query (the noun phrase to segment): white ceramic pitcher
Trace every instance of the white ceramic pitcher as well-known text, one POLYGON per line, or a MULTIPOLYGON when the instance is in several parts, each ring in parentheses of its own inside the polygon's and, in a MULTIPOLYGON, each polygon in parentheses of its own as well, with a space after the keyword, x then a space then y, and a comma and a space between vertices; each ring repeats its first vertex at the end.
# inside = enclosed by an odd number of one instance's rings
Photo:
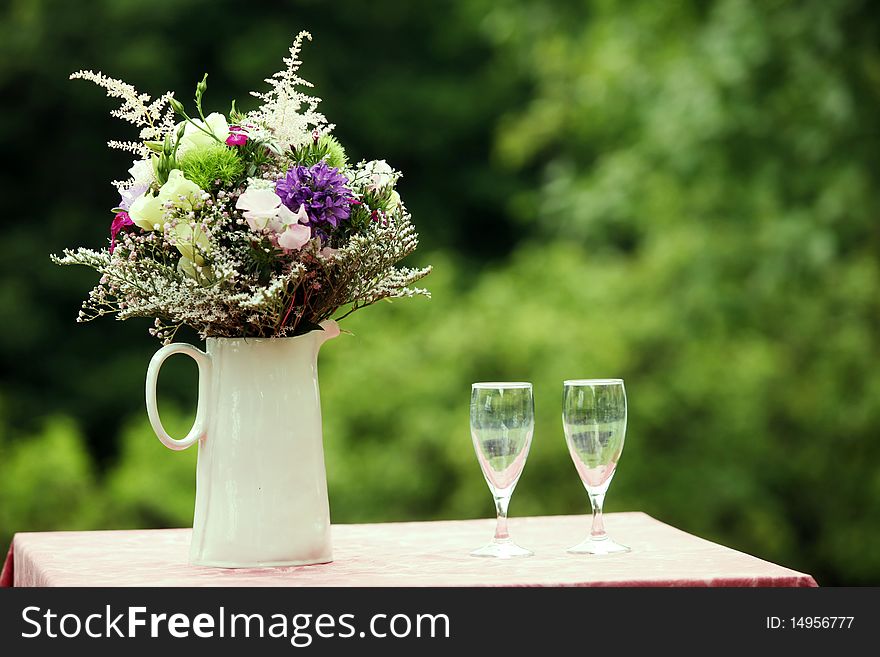
POLYGON ((329 510, 323 452, 321 414, 316 359, 321 345, 340 333, 336 323, 329 320, 321 323, 322 329, 292 338, 207 338, 207 353, 182 342, 163 347, 153 356, 147 372, 146 397, 149 420, 159 440, 172 450, 183 450, 198 441, 196 495, 190 556, 191 564, 231 568, 302 565, 332 561, 329 510), (175 353, 187 354, 196 361, 199 371, 199 397, 195 423, 186 437, 177 441, 164 430, 157 409, 156 388, 160 367, 166 358, 175 353))

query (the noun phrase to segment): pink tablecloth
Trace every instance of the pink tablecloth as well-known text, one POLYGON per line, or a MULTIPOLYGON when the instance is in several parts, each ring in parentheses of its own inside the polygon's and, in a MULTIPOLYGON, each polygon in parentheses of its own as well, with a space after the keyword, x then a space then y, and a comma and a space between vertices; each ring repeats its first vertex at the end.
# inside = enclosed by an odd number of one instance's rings
POLYGON ((693 536, 640 513, 607 514, 606 527, 615 539, 634 548, 630 554, 599 557, 567 554, 564 549, 585 537, 590 519, 584 516, 556 516, 511 519, 510 530, 519 543, 535 551, 535 557, 510 560, 477 559, 467 553, 491 539, 495 520, 478 520, 333 526, 334 563, 304 567, 230 570, 187 565, 190 529, 74 532, 20 533, 16 535, 0 580, 0 584, 19 586, 817 586, 812 577, 693 536))

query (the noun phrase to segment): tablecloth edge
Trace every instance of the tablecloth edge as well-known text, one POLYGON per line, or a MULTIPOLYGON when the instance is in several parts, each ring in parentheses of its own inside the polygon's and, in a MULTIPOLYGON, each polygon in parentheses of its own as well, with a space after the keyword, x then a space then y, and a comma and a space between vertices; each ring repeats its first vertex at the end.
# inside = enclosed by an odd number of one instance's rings
POLYGON ((0 572, 0 588, 10 588, 14 586, 14 548, 15 538, 13 535, 2 569, 0 572))
POLYGON ((796 570, 787 566, 773 562, 746 551, 731 547, 689 532, 688 531, 659 519, 644 512, 627 512, 630 513, 639 513, 679 533, 684 534, 701 542, 709 544, 713 546, 757 560, 771 566, 788 571, 790 579, 803 579, 804 583, 793 584, 786 586, 819 588, 819 584, 811 574, 801 571, 796 570))

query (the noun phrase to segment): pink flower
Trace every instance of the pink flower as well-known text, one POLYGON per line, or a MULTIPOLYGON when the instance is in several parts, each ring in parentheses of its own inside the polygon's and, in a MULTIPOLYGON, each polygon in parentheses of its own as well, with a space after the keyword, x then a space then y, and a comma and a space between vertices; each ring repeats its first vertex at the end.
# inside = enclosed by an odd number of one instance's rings
POLYGON ((278 245, 284 249, 289 250, 300 250, 311 238, 311 230, 308 226, 297 223, 289 225, 285 231, 278 236, 278 245))
POLYGON ((116 238, 119 232, 126 226, 132 225, 134 223, 126 211, 122 211, 115 215, 110 227, 111 243, 109 251, 112 255, 116 247, 116 238))
POLYGON ((228 146, 242 146, 247 142, 248 136, 245 129, 240 126, 231 126, 229 129, 230 133, 225 142, 228 146))
POLYGON ((298 212, 294 212, 281 203, 281 198, 270 189, 253 189, 249 188, 241 195, 236 203, 236 209, 241 210, 248 225, 255 233, 267 234, 271 242, 276 244, 287 251, 299 250, 312 238, 310 226, 306 225, 309 219, 304 206, 300 206, 298 212))
POLYGON ((247 142, 248 138, 247 134, 241 133, 230 133, 225 142, 228 146, 243 146, 247 142))

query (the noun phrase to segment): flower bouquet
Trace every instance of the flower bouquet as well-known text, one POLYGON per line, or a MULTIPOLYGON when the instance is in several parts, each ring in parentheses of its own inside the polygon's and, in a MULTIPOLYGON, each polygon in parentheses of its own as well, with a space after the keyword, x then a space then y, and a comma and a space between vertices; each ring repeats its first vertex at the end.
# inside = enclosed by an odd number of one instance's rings
POLYGON ((417 235, 395 186, 401 175, 383 160, 351 163, 324 116, 317 111, 319 99, 299 91, 310 84, 298 76, 300 47, 307 33, 298 34, 281 71, 267 80, 269 90, 256 94, 261 106, 244 114, 233 105, 227 115, 203 110, 207 76, 197 85, 191 109, 168 93, 154 100, 124 82, 85 70, 70 77, 93 81, 122 103, 112 114, 138 126, 140 140, 108 143, 136 155, 129 179, 115 183, 121 197, 110 227, 109 248, 65 250, 54 262, 91 266, 102 275, 78 315, 81 322, 105 315, 155 318, 150 332, 167 344, 154 355, 147 372, 147 410, 153 429, 164 444, 175 451, 198 443, 197 485, 190 562, 223 567, 303 565, 331 560, 329 510, 323 455, 317 364, 319 346, 340 333, 336 321, 379 300, 429 294, 411 285, 431 271, 397 266, 417 245, 417 235), (156 404, 156 384, 162 361, 175 352, 191 356, 199 366, 199 402, 194 425, 185 439, 173 439, 162 426, 156 404), (206 352, 172 339, 184 324, 195 329, 206 342, 206 352))
POLYGON ((383 160, 351 163, 318 106, 320 100, 299 90, 312 85, 298 76, 300 46, 310 35, 304 31, 295 38, 283 70, 269 78, 267 92, 252 92, 263 104, 244 114, 233 103, 228 115, 203 110, 207 74, 197 86, 192 111, 169 92, 154 100, 126 83, 88 70, 75 73, 70 78, 90 80, 107 90, 107 95, 121 100, 121 107, 111 113, 141 129, 138 141, 110 141, 108 145, 136 155, 128 180, 114 182, 121 197, 110 227, 110 248, 65 250, 55 263, 86 265, 102 275, 79 314, 78 322, 113 313, 120 319, 154 317, 151 333, 168 343, 184 324, 196 329, 202 337, 281 337, 305 334, 342 309, 339 319, 378 300, 429 294, 410 285, 430 272, 430 268, 400 268, 395 265, 415 250, 419 240, 396 188, 400 175, 383 160))

